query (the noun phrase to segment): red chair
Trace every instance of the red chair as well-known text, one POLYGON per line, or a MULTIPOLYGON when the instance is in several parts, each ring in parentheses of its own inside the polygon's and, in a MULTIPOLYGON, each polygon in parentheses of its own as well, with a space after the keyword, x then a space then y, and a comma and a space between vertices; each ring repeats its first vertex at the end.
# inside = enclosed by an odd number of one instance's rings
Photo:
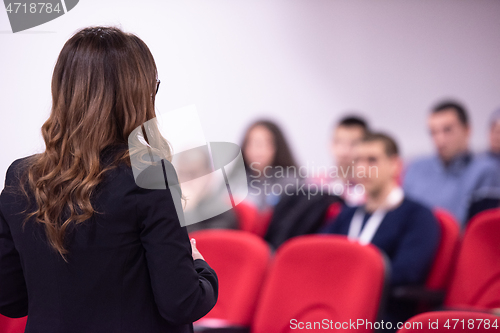
MULTIPOLYGON (((335 322, 347 322, 360 319, 376 321, 384 290, 386 271, 386 262, 380 251, 372 245, 363 246, 357 243, 348 241, 345 236, 327 235, 308 235, 293 238, 287 241, 277 250, 274 262, 263 290, 251 332, 258 333, 278 332, 283 333, 296 331, 308 323, 321 322, 325 319, 335 322)), ((324 329, 314 330, 307 329, 308 332, 324 331, 324 329)), ((356 332, 372 331, 360 329, 356 332)))
POLYGON ((222 320, 225 325, 249 327, 253 318, 254 313, 261 287, 270 262, 270 250, 268 245, 259 237, 244 231, 232 230, 217 230, 213 229, 194 232, 189 236, 196 239, 197 248, 217 274, 219 281, 219 294, 217 304, 207 315, 196 323, 197 326, 212 326, 212 323, 222 320))
POLYGON ((450 308, 471 308, 487 309, 500 308, 500 209, 492 209, 478 214, 470 221, 466 229, 460 250, 458 256, 457 263, 453 273, 450 285, 445 301, 445 305, 450 308))
POLYGON ((237 205, 233 208, 237 218, 238 219, 239 229, 244 231, 253 232, 258 219, 259 213, 257 207, 249 204, 244 201, 237 205))
POLYGON ((3 333, 24 333, 27 320, 27 317, 17 318, 11 318, 1 315, 0 316, 0 332, 3 333))
POLYGON ((403 333, 414 333, 465 332, 490 333, 498 330, 500 323, 500 317, 488 313, 461 311, 437 311, 435 312, 428 312, 420 314, 411 318, 402 325, 398 332, 403 333))
POLYGON ((254 206, 243 201, 234 207, 235 212, 239 223, 239 230, 247 231, 262 237, 264 236, 266 232, 271 219, 272 214, 272 210, 261 212, 254 206))
POLYGON ((439 246, 426 283, 426 288, 433 290, 446 290, 449 282, 450 277, 456 258, 460 241, 460 229, 458 223, 452 215, 446 211, 438 208, 434 213, 440 225, 441 237, 439 246))

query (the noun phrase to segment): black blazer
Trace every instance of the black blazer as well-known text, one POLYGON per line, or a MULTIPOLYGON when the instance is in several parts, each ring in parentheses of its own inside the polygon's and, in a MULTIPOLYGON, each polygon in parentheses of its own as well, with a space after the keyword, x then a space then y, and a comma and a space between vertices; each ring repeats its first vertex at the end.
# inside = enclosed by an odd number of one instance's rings
MULTIPOLYGON (((209 312, 216 302, 218 294, 218 282, 216 274, 204 260, 192 260, 191 248, 186 228, 181 226, 174 207, 174 199, 169 190, 147 190, 136 185, 131 168, 124 164, 111 171, 98 186, 92 203, 99 214, 81 224, 71 227, 67 234, 65 242, 69 251, 67 264, 59 254, 48 245, 43 225, 34 222, 32 217, 22 229, 23 214, 19 214, 26 206, 26 199, 19 192, 17 177, 22 168, 22 158, 13 162, 7 170, 5 187, 0 196, 0 313, 9 317, 28 316, 26 333, 108 333, 121 332, 125 333, 192 332, 192 323, 209 312)), ((29 212, 33 211, 35 202, 32 196, 29 212)))

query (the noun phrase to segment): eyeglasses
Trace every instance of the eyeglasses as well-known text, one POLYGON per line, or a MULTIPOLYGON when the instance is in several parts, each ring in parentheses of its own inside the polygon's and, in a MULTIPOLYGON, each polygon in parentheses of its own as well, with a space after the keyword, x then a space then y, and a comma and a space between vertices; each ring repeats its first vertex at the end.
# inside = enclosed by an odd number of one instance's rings
POLYGON ((156 90, 156 95, 158 93, 159 87, 161 82, 158 78, 156 81, 157 81, 156 90))

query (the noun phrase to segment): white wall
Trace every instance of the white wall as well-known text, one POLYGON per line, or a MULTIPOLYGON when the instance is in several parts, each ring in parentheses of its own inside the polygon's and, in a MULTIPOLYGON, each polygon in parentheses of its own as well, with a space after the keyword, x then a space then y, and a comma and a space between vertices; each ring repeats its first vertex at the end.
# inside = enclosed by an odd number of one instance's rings
POLYGON ((50 111, 50 80, 53 67, 63 43, 79 28, 96 24, 118 25, 127 31, 136 33, 150 46, 158 65, 161 85, 157 100, 158 110, 165 111, 190 104, 197 104, 208 141, 240 141, 242 132, 249 122, 259 116, 273 117, 282 124, 300 162, 318 165, 330 163, 327 146, 331 125, 346 110, 363 110, 376 129, 385 129, 396 136, 406 157, 433 152, 425 126, 428 109, 440 97, 458 97, 470 108, 473 125, 472 147, 476 150, 485 149, 488 114, 500 104, 500 0, 407 0, 353 0, 347 1, 325 0, 199 0, 181 1, 81 0, 75 8, 60 18, 24 32, 12 35, 5 10, 0 9, 0 148, 0 180, 3 185, 6 168, 15 159, 44 149, 39 130, 50 111))

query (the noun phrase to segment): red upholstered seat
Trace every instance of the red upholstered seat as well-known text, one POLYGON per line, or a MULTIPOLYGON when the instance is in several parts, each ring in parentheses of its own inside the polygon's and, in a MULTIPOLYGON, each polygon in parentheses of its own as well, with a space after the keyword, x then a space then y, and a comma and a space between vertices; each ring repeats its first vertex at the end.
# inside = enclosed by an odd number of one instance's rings
MULTIPOLYGON (((252 332, 257 333, 279 332, 281 333, 297 331, 301 324, 321 322, 325 319, 335 322, 355 321, 361 318, 374 322, 376 320, 384 289, 386 270, 386 262, 380 251, 372 245, 363 246, 347 240, 346 236, 326 235, 307 235, 293 238, 284 243, 278 250, 259 302, 252 332)), ((307 332, 323 332, 325 329, 311 330, 307 332)), ((356 332, 372 331, 360 329, 356 332)))
POLYGON ((269 225, 272 215, 272 210, 270 209, 266 211, 261 212, 254 206, 250 204, 243 201, 236 206, 234 208, 238 221, 239 229, 243 230, 257 235, 263 237, 265 234, 269 225))
POLYGON ((17 318, 11 318, 0 315, 0 332, 3 333, 23 333, 25 330, 26 323, 27 321, 27 317, 17 318))
POLYGON ((250 326, 260 292, 270 261, 270 248, 260 237, 244 231, 213 229, 211 230, 204 230, 192 233, 190 237, 195 238, 198 249, 205 259, 216 272, 219 280, 219 297, 216 305, 206 316, 195 324, 202 325, 209 323, 208 326, 215 322, 214 319, 220 320, 225 324, 244 326, 250 326))
POLYGON ((441 237, 438 249, 427 280, 426 283, 426 287, 431 290, 446 290, 449 283, 450 276, 455 262, 458 251, 458 247, 460 242, 460 229, 458 223, 452 215, 446 211, 441 209, 433 211, 440 225, 441 237))
POLYGON ((398 332, 399 333, 415 333, 466 332, 489 333, 498 331, 500 323, 500 317, 488 313, 461 311, 436 311, 423 313, 410 318, 398 332))
POLYGON ((476 215, 469 223, 466 229, 458 256, 457 263, 451 278, 450 288, 445 299, 445 306, 453 308, 462 307, 467 308, 471 307, 485 309, 500 308, 500 209, 492 209, 476 215))

